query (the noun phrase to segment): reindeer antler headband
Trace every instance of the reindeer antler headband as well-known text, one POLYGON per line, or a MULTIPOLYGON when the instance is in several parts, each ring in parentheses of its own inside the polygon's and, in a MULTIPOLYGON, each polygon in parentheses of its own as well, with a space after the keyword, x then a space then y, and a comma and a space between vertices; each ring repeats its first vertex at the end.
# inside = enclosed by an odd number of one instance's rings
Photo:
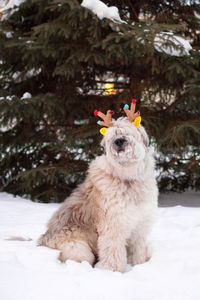
MULTIPOLYGON (((137 129, 141 122, 141 118, 140 113, 138 110, 135 114, 136 100, 137 99, 132 99, 131 108, 129 111, 129 105, 127 104, 125 104, 124 108, 123 108, 125 112, 128 119, 132 124, 133 121, 137 129)), ((95 110, 94 113, 95 116, 99 116, 103 121, 98 121, 97 124, 101 126, 112 127, 113 125, 112 120, 112 116, 114 113, 113 111, 109 110, 107 111, 106 115, 101 112, 97 110, 95 110)), ((103 127, 102 129, 101 127, 100 133, 103 135, 105 135, 107 128, 103 127)))

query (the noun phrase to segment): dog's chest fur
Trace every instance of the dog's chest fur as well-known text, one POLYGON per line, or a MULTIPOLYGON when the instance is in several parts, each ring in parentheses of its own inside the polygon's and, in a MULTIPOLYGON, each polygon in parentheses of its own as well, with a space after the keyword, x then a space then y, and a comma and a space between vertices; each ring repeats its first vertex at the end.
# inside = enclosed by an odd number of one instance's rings
POLYGON ((157 190, 153 179, 147 182, 151 184, 147 186, 144 181, 127 181, 129 180, 122 181, 118 178, 113 178, 108 176, 104 182, 103 188, 101 189, 102 197, 99 203, 101 207, 105 212, 108 219, 115 218, 116 225, 120 224, 122 229, 126 235, 127 240, 132 233, 138 229, 141 224, 147 223, 150 219, 152 222, 152 215, 154 210, 156 211, 157 204, 155 200, 156 198, 157 190), (152 193, 156 196, 152 198, 152 193))

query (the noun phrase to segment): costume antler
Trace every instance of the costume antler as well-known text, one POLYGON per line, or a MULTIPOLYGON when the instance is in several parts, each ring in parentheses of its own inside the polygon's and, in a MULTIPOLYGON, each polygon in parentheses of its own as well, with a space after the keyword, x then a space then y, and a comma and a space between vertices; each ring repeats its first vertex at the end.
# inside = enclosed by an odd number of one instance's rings
MULTIPOLYGON (((124 107, 124 110, 126 114, 128 119, 132 124, 133 121, 137 129, 138 127, 139 126, 141 121, 140 113, 138 110, 135 114, 136 99, 132 99, 131 108, 129 111, 129 106, 127 103, 124 107)), ((113 125, 112 120, 112 116, 114 113, 113 111, 109 110, 107 111, 106 115, 103 113, 97 110, 95 110, 94 113, 95 116, 99 116, 103 121, 98 120, 97 124, 101 126, 112 127, 113 125)), ((107 128, 103 127, 102 129, 101 127, 100 133, 103 135, 105 135, 107 128)))
POLYGON ((106 115, 99 111, 95 110, 94 113, 95 116, 99 116, 103 121, 99 121, 96 123, 102 126, 110 127, 113 126, 112 121, 112 116, 114 113, 113 111, 109 110, 107 111, 106 115))
POLYGON ((140 111, 137 111, 135 114, 136 100, 137 99, 132 99, 131 108, 129 111, 129 105, 127 104, 125 104, 124 108, 123 108, 126 114, 128 119, 130 122, 134 122, 134 123, 136 127, 136 128, 140 125, 141 119, 140 115, 140 111))
MULTIPOLYGON (((95 110, 94 113, 95 116, 99 116, 103 121, 98 121, 97 124, 99 124, 101 126, 111 127, 113 126, 112 121, 112 116, 114 113, 113 111, 109 110, 107 111, 106 115, 101 112, 97 110, 95 110)), ((108 128, 102 128, 100 131, 101 134, 104 135, 105 135, 105 133, 107 129, 108 128)))
POLYGON ((138 110, 135 114, 136 100, 137 99, 132 99, 131 108, 129 111, 129 105, 127 104, 123 107, 125 108, 123 108, 126 114, 129 121, 132 122, 136 119, 135 118, 139 116, 140 114, 140 113, 138 110))

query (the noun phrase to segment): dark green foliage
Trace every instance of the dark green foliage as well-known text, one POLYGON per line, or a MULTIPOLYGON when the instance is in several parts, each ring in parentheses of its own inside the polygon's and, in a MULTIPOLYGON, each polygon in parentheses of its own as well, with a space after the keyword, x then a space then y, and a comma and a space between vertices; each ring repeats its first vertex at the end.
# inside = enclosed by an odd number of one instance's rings
POLYGON ((159 183, 162 190, 183 190, 187 188, 199 189, 200 185, 200 140, 199 136, 200 124, 199 116, 200 108, 200 59, 199 20, 196 16, 200 11, 197 1, 159 1, 104 1, 108 6, 116 5, 119 9, 121 18, 127 22, 119 24, 107 19, 100 20, 90 10, 83 8, 77 0, 29 0, 22 3, 19 8, 6 19, 1 21, 0 42, 0 159, 0 189, 18 195, 28 195, 33 199, 44 201, 62 201, 83 178, 89 161, 101 153, 99 128, 93 115, 94 109, 114 109, 119 117, 121 104, 129 103, 133 97, 138 99, 138 107, 141 111, 144 124, 154 145, 160 153, 157 158, 158 169, 160 170, 159 183), (193 49, 188 56, 177 57, 158 52, 154 48, 153 42, 156 34, 168 30, 191 40, 193 49), (111 77, 117 91, 116 95, 104 95, 104 83, 111 77), (31 97, 23 94, 29 92, 31 97))

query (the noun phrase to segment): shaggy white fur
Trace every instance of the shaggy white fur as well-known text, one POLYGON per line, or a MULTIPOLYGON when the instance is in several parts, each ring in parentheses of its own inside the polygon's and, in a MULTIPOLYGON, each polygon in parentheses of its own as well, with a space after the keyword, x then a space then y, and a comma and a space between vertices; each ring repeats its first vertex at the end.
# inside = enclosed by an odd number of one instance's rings
POLYGON ((67 198, 58 211, 53 215, 48 224, 48 229, 46 233, 40 237, 38 244, 61 250, 60 259, 62 262, 70 258, 79 262, 85 260, 92 264, 98 261, 102 267, 110 270, 123 272, 125 271, 127 262, 133 265, 140 263, 144 263, 149 257, 146 244, 146 240, 154 222, 157 214, 157 205, 158 191, 154 173, 154 161, 152 156, 148 149, 148 137, 145 130, 141 125, 137 128, 125 118, 121 118, 113 122, 113 127, 108 128, 102 141, 102 145, 107 153, 97 158, 90 164, 85 181, 75 189, 71 196, 67 198))

